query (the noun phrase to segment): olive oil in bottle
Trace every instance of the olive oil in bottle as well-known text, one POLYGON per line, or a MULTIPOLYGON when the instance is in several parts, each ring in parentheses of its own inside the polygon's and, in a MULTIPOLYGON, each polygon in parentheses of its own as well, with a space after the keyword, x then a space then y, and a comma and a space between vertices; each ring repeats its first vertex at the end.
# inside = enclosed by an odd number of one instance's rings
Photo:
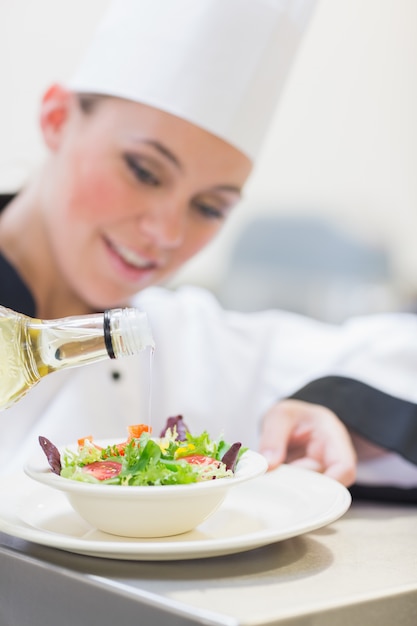
POLYGON ((0 410, 5 409, 17 401, 46 375, 60 369, 78 366, 99 361, 108 358, 118 358, 135 354, 149 347, 154 348, 154 342, 146 313, 134 308, 111 309, 101 313, 50 320, 41 320, 32 318, 0 306, 0 410))

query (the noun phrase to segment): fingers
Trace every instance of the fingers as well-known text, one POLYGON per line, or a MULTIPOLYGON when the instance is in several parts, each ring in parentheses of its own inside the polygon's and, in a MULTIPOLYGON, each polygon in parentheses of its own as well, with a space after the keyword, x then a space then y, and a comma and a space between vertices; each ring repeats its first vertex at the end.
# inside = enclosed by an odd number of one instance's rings
POLYGON ((272 407, 265 416, 263 421, 259 448, 260 452, 264 455, 268 462, 268 466, 270 470, 274 469, 287 460, 287 456, 288 448, 294 426, 294 422, 289 411, 287 411, 285 402, 281 402, 272 407))
POLYGON ((314 409, 314 418, 318 431, 318 435, 321 439, 323 447, 322 451, 323 473, 332 478, 337 480, 346 486, 350 485, 354 482, 356 475, 357 457, 353 443, 349 433, 343 423, 339 420, 335 414, 326 408, 316 405, 312 405, 314 409))
POLYGON ((331 478, 335 479, 342 484, 347 487, 351 486, 355 482, 356 472, 356 462, 354 466, 344 463, 334 463, 326 469, 323 473, 331 478))
POLYGON ((315 459, 306 457, 301 457, 291 462, 290 464, 299 467, 313 471, 319 472, 320 473, 324 473, 325 469, 322 463, 315 459))
POLYGON ((273 469, 285 462, 323 473, 348 486, 354 482, 356 473, 356 454, 349 434, 346 428, 333 412, 324 407, 296 400, 286 400, 277 404, 269 410, 263 421, 260 443, 260 452, 268 459, 269 469, 273 469))

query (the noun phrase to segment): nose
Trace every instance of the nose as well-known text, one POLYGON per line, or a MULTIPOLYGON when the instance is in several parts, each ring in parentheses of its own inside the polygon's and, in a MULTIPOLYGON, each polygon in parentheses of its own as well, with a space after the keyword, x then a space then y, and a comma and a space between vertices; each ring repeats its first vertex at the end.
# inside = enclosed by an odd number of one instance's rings
POLYGON ((141 233, 151 240, 154 245, 165 248, 178 248, 184 240, 185 233, 186 211, 185 204, 178 199, 174 198, 170 198, 169 200, 156 202, 149 206, 146 211, 141 210, 138 218, 141 233))

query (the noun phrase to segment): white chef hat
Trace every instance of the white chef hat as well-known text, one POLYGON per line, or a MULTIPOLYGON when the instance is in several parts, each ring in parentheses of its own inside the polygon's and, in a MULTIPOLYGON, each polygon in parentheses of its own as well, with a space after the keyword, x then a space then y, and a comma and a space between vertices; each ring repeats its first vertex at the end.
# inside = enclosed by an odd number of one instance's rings
POLYGON ((315 0, 113 0, 110 5, 76 74, 68 86, 78 92, 118 96, 152 106, 182 118, 218 136, 237 148, 253 160, 258 151, 274 112, 289 68, 296 52, 315 0))

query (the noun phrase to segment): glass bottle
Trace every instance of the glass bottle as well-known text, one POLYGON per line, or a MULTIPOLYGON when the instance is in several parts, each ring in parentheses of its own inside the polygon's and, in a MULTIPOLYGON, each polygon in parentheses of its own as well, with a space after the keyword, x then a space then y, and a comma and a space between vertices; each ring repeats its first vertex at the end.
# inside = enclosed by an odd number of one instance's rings
POLYGON ((0 410, 7 408, 19 399, 45 376, 54 371, 96 362, 108 358, 117 358, 136 354, 148 347, 155 347, 147 316, 144 312, 134 308, 111 309, 101 313, 50 320, 41 320, 32 318, 0 306, 0 410))

